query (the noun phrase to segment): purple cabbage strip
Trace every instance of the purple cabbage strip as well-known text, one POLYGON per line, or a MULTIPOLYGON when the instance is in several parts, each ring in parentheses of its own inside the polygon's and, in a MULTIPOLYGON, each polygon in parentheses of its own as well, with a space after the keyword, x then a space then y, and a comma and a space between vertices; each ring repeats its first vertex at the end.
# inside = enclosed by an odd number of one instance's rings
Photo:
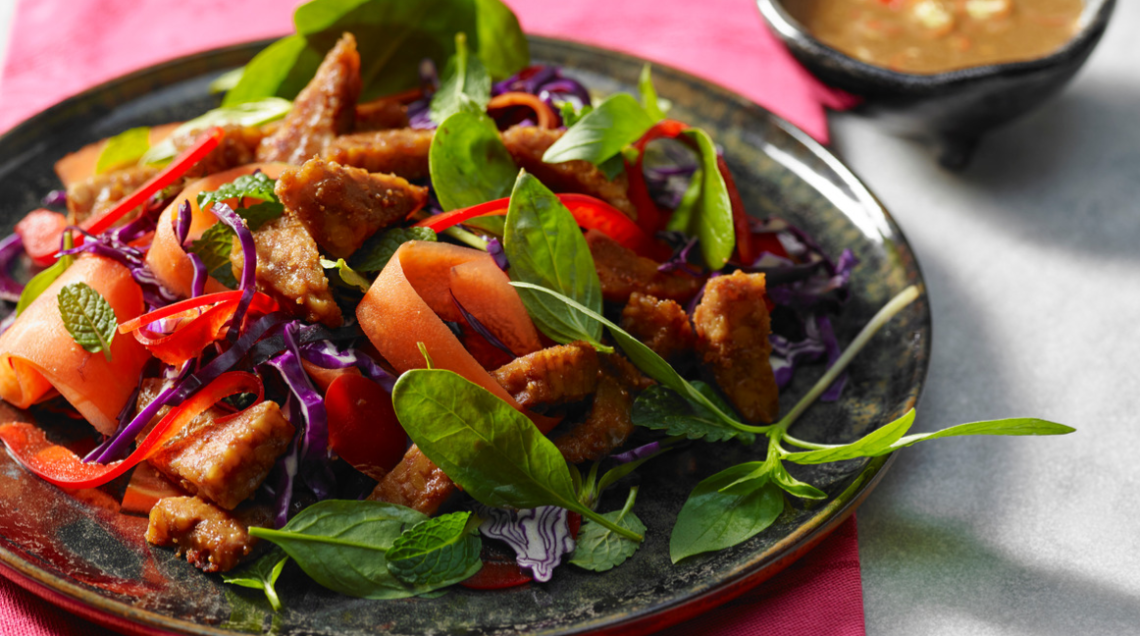
MULTIPOLYGON (((279 458, 275 467, 277 482, 274 488, 275 502, 275 528, 281 528, 288 522, 290 509, 293 497, 294 483, 299 471, 300 462, 299 458, 298 437, 295 436, 284 455, 279 458)), ((286 410, 292 422, 296 410, 293 397, 289 395, 286 401, 286 410)), ((298 431, 301 427, 295 424, 298 431)), ((301 417, 297 414, 298 422, 301 417)))
MULTIPOLYGON (((841 351, 830 321, 826 316, 820 316, 815 319, 821 339, 826 349, 828 360, 828 369, 841 357, 841 351)), ((845 370, 819 398, 823 402, 834 402, 839 399, 848 379, 848 374, 845 370)))
POLYGON ((52 190, 41 199, 41 205, 48 207, 54 207, 65 206, 67 203, 67 194, 66 190, 60 190, 52 190))
POLYGON ((451 297, 454 305, 458 310, 471 328, 477 333, 482 336, 491 344, 513 358, 517 357, 515 353, 500 340, 484 325, 473 315, 468 312, 461 304, 451 291, 451 297))
POLYGON ((0 241, 0 300, 17 302, 23 290, 24 286, 13 279, 9 272, 12 264, 24 251, 22 240, 18 234, 14 233, 0 241))
POLYGON ((769 339, 772 346, 772 353, 770 361, 778 387, 782 389, 790 383, 793 377, 795 369, 801 365, 819 360, 826 354, 827 350, 820 337, 813 320, 808 320, 805 326, 806 335, 803 340, 793 341, 776 334, 770 334, 769 339))
POLYGON ((255 277, 257 256, 255 243, 252 234, 243 220, 234 210, 224 203, 215 203, 210 210, 222 222, 234 230, 241 244, 243 255, 243 267, 239 287, 243 292, 233 316, 227 339, 233 342, 239 337, 246 312, 252 300, 256 285, 255 277))
POLYGON ((847 287, 853 268, 858 264, 858 260, 850 249, 845 249, 833 269, 827 267, 825 261, 825 275, 818 275, 786 285, 775 285, 768 289, 768 293, 773 302, 801 311, 808 312, 816 310, 819 306, 828 306, 837 307, 847 299, 848 293, 847 287))
POLYGON ((0 336, 9 329, 15 321, 16 317, 15 311, 13 310, 4 318, 0 322, 0 336))
POLYGON ((151 307, 161 307, 178 300, 178 296, 164 287, 151 270, 145 259, 146 253, 117 239, 115 234, 109 232, 95 236, 76 226, 68 226, 64 232, 77 231, 83 234, 87 238, 83 244, 68 250, 61 249, 60 255, 76 255, 84 251, 114 260, 128 268, 133 278, 141 287, 146 304, 151 307))
POLYGON ((192 211, 188 199, 179 204, 178 213, 174 220, 174 232, 179 244, 183 245, 188 237, 190 227, 192 218, 192 211))
POLYGON ((328 457, 328 434, 327 415, 322 397, 313 386, 300 363, 301 355, 296 341, 293 335, 297 322, 285 326, 284 334, 287 347, 286 351, 269 361, 269 365, 277 369, 298 403, 298 407, 305 424, 300 449, 302 458, 307 461, 325 461, 328 457))
POLYGON ((499 268, 504 271, 508 270, 510 265, 501 242, 498 237, 492 237, 487 243, 487 251, 492 257, 499 268))
POLYGON ((484 536, 504 541, 515 551, 518 565, 531 570, 536 581, 543 582, 549 581, 555 568, 560 564, 562 555, 572 553, 576 546, 569 527, 567 510, 556 506, 542 506, 537 508, 515 511, 487 508, 479 510, 484 519, 479 529, 484 536))
POLYGON ((358 368, 364 376, 380 384, 386 391, 391 392, 396 380, 394 376, 384 369, 369 356, 357 350, 349 348, 342 352, 330 341, 324 340, 300 346, 300 354, 303 359, 324 368, 333 369, 339 369, 354 367, 358 368))
POLYGON ((622 453, 611 455, 611 459, 623 464, 627 463, 648 457, 662 449, 659 441, 655 441, 622 453))
POLYGON ((273 312, 261 318, 247 329, 243 335, 227 350, 213 359, 212 361, 184 380, 176 388, 173 404, 180 403, 206 385, 237 364, 253 346, 269 329, 290 319, 290 317, 282 312, 273 312))
POLYGON ((681 270, 695 277, 700 277, 703 273, 688 262, 689 256, 691 252, 698 242, 698 237, 693 237, 686 242, 669 260, 659 265, 657 269, 661 272, 672 272, 677 270, 681 270))
POLYGON ((209 275, 204 264, 198 254, 191 252, 185 252, 194 268, 194 272, 191 287, 190 298, 195 298, 202 295, 209 275))
POLYGON ((137 414, 127 425, 119 428, 112 437, 107 440, 101 452, 97 455, 93 452, 86 457, 84 461, 95 461, 99 463, 107 463, 122 459, 127 456, 127 452, 138 435, 155 416, 162 407, 169 405, 173 406, 179 404, 184 400, 177 398, 179 385, 185 375, 193 365, 193 360, 189 360, 179 371, 178 379, 170 385, 164 387, 157 397, 137 414))

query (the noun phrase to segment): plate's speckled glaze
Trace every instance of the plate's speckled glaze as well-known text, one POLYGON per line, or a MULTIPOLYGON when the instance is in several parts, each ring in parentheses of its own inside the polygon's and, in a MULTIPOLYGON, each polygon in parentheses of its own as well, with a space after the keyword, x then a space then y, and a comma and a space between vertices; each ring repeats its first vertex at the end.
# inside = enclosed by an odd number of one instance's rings
MULTIPOLYGON (((278 585, 286 610, 275 616, 255 591, 227 586, 143 541, 146 519, 119 515, 113 497, 98 490, 70 495, 34 478, 0 453, 0 572, 66 608, 126 632, 208 634, 260 633, 353 635, 380 632, 395 634, 513 634, 640 633, 678 622, 732 598, 778 572, 813 546, 853 511, 882 474, 889 458, 792 469, 796 476, 826 490, 830 499, 787 512, 771 528, 738 547, 673 566, 667 555, 668 531, 690 488, 702 478, 730 464, 754 458, 755 448, 696 445, 650 464, 642 472, 638 514, 649 526, 645 545, 627 564, 602 575, 563 566, 553 581, 494 593, 457 589, 440 598, 379 602, 341 597, 312 584, 291 565, 278 585)), ((853 297, 836 326, 844 343, 897 291, 923 280, 914 256, 896 224, 878 202, 840 162, 798 130, 759 107, 720 88, 668 68, 654 68, 659 93, 674 103, 673 117, 707 129, 723 148, 751 214, 781 215, 802 226, 833 255, 850 246, 862 262, 852 279, 853 297)), ((64 153, 130 127, 189 118, 215 105, 218 97, 207 95, 207 84, 222 71, 244 63, 265 43, 254 43, 185 58, 122 78, 66 101, 21 124, 0 140, 0 212, 5 232, 49 190, 58 186, 50 167, 64 153)), ((903 413, 917 402, 928 364, 931 333, 929 308, 925 295, 896 318, 852 365, 849 385, 840 403, 816 405, 794 428, 798 437, 823 442, 848 441, 903 413)), ((641 60, 576 44, 533 38, 534 59, 561 65, 597 92, 634 91, 641 60)), ((821 371, 810 369, 799 376, 781 402, 788 409, 821 371)), ((623 492, 603 506, 616 507, 623 492)))

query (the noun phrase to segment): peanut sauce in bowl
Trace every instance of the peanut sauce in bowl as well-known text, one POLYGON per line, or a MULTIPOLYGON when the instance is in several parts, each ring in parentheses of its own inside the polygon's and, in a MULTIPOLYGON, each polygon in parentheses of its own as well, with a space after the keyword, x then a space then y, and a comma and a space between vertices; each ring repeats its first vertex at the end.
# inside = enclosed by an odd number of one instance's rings
POLYGON ((822 42, 866 63, 905 73, 933 74, 977 66, 1025 61, 1047 56, 1060 48, 1077 33, 1084 5, 1083 0, 785 0, 784 5, 790 14, 822 42))

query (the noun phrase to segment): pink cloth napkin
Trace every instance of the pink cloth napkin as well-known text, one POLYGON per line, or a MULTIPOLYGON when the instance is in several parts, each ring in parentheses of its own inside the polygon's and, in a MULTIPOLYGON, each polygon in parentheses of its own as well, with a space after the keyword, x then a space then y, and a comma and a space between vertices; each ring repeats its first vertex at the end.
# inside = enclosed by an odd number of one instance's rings
MULTIPOLYGON (((125 73, 189 53, 243 41, 276 36, 291 30, 291 10, 299 3, 270 0, 20 0, 14 16, 8 54, 0 81, 0 132, 70 95, 125 73)), ((824 107, 841 108, 844 102, 800 68, 764 27, 752 0, 710 0, 696 5, 689 0, 576 0, 564 3, 545 0, 508 0, 528 32, 571 39, 623 51, 686 70, 745 95, 825 142, 828 136, 824 107)), ((671 636, 700 633, 724 636, 827 634, 831 636, 864 636, 863 606, 855 522, 852 518, 815 550, 779 576, 729 604, 665 632, 671 636)), ((0 578, 0 633, 28 636, 110 633, 44 602, 0 578)))

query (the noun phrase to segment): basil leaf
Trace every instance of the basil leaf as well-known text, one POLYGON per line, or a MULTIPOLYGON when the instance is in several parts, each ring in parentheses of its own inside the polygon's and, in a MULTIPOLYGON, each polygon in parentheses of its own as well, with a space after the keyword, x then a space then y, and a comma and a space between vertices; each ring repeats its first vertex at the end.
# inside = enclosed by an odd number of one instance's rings
MULTIPOLYGON (((521 172, 512 192, 506 221, 503 247, 511 267, 512 279, 559 291, 598 314, 602 308, 601 285, 587 244, 573 216, 555 195, 534 176, 521 172)), ((601 344, 602 326, 598 321, 568 306, 523 288, 519 290, 520 297, 539 329, 556 342, 565 343, 577 340, 585 340, 601 350, 608 349, 601 344)))
POLYGON ((349 259, 352 267, 357 271, 374 272, 382 270, 395 252, 403 243, 413 240, 436 242, 437 234, 429 228, 414 227, 394 228, 372 237, 355 253, 349 259))
POLYGON ((1035 418, 1010 418, 1006 419, 976 422, 958 425, 932 433, 911 435, 896 441, 887 451, 878 453, 882 454, 910 446, 918 442, 941 438, 972 435, 1009 436, 1063 435, 1075 432, 1074 428, 1061 424, 1035 418))
POLYGON ((149 149, 150 127, 136 127, 123 132, 109 139, 97 159, 95 170, 95 174, 101 174, 119 168, 135 164, 149 149))
POLYGON ((366 293, 371 286, 371 282, 356 272, 341 258, 334 262, 327 259, 321 258, 319 262, 323 268, 335 270, 343 283, 366 293))
POLYGON ((621 152, 623 147, 637 141, 655 122, 634 98, 628 94, 618 93, 609 97, 584 116, 545 152, 542 159, 546 163, 557 163, 580 159, 599 165, 621 152))
POLYGON ((183 135, 215 126, 233 125, 248 126, 258 126, 282 118, 291 110, 293 105, 291 101, 274 97, 267 97, 259 100, 213 109, 198 117, 184 123, 174 130, 169 137, 146 151, 138 161, 143 164, 160 163, 173 159, 178 153, 172 140, 183 135))
MULTIPOLYGON (((632 407, 632 421, 635 425, 656 430, 664 430, 670 435, 683 435, 689 439, 703 439, 713 442, 721 442, 736 438, 750 444, 755 440, 753 434, 725 427, 716 414, 700 404, 687 400, 675 391, 660 385, 654 385, 639 394, 632 407)), ((733 409, 712 387, 701 381, 692 381, 692 386, 725 413, 734 413, 733 409)))
POLYGON ((238 286, 237 280, 233 274, 231 262, 235 232, 225 224, 219 222, 209 228, 189 246, 188 251, 198 255, 210 276, 226 287, 234 289, 238 286))
POLYGON ((289 558, 280 548, 276 548, 271 552, 265 555, 250 565, 237 572, 221 574, 224 583, 260 590, 264 592, 273 610, 278 612, 283 608, 275 588, 275 584, 289 558))
POLYGON ((518 174, 518 169, 502 141, 494 122, 483 112, 458 112, 447 118, 439 127, 431 142, 429 157, 430 172, 437 198, 445 211, 466 207, 509 196, 518 174))
POLYGON ((314 75, 324 55, 345 31, 355 34, 361 59, 362 102, 395 93, 419 85, 419 64, 428 57, 441 66, 455 51, 455 34, 466 33, 473 52, 477 54, 493 78, 505 78, 529 65, 529 52, 526 41, 512 12, 499 0, 315 0, 299 6, 294 14, 295 34, 278 41, 260 53, 250 62, 237 85, 225 96, 224 106, 271 96, 293 98, 314 75))
MULTIPOLYGON (((693 385, 680 376, 665 360, 644 344, 598 313, 559 293, 541 286, 525 282, 511 282, 517 288, 531 290, 553 298, 570 307, 593 318, 603 324, 628 358, 645 374, 678 393, 683 397, 698 404, 715 415, 722 424, 743 432, 751 432, 757 430, 764 430, 768 427, 752 427, 738 421, 724 411, 693 385)), ((512 270, 515 265, 512 259, 512 270)))
MULTIPOLYGON (((680 231, 699 238, 701 251, 707 266, 714 271, 724 267, 735 248, 735 233, 732 215, 732 208, 726 184, 719 170, 716 148, 708 134, 698 128, 689 128, 681 133, 692 140, 697 149, 701 167, 692 179, 700 185, 700 195, 692 207, 685 206, 684 210, 670 218, 667 229, 671 231, 680 231)), ((691 197, 690 192, 695 186, 691 184, 684 197, 691 197)))
POLYGON ((474 575, 482 566, 480 555, 482 544, 480 538, 468 528, 471 512, 456 512, 429 519, 405 531, 395 542, 387 554, 389 571, 397 578, 410 585, 430 586, 437 588, 457 583, 474 575))
MULTIPOLYGON (((74 261, 75 257, 71 255, 65 255, 59 257, 56 263, 43 270, 30 279, 21 293, 14 311, 17 317, 57 279, 69 268, 74 261)), ((71 232, 65 232, 63 238, 63 252, 73 248, 73 241, 71 232)))
POLYGON ((797 480, 788 473, 781 461, 777 460, 769 464, 770 469, 769 474, 772 482, 778 485, 782 489, 790 494, 804 499, 821 500, 827 497, 826 493, 808 483, 797 480))
POLYGON ((118 328, 117 318, 112 307, 100 293, 82 281, 64 286, 60 291, 57 300, 64 326, 77 344, 87 351, 93 353, 103 352, 108 362, 112 360, 110 347, 118 328))
POLYGON ((651 72, 651 65, 647 63, 642 68, 639 78, 638 86, 641 96, 642 104, 646 112, 655 123, 665 118, 665 111, 669 108, 670 104, 665 100, 659 99, 652 81, 651 72))
POLYGON ((405 372, 398 380, 392 392, 393 403, 398 419, 418 448, 466 492, 484 505, 499 508, 505 507, 522 509, 550 505, 580 511, 567 465, 557 448, 521 413, 485 389, 450 371, 439 369, 419 369, 405 372))
POLYGON ((784 509, 784 496, 779 486, 765 478, 749 479, 722 492, 722 489, 753 473, 762 462, 752 462, 731 467, 701 481, 689 496, 679 513, 670 538, 670 556, 673 563, 697 554, 724 549, 744 542, 770 526, 784 509))
POLYGON ((388 572, 386 553, 406 528, 426 520, 425 515, 409 508, 392 504, 370 501, 325 500, 304 509, 280 530, 250 527, 249 534, 278 544, 315 581, 326 588, 349 596, 376 599, 406 598, 430 590, 407 586, 388 572))
POLYGON ((213 191, 202 191, 197 196, 197 202, 200 208, 204 210, 209 208, 213 203, 234 199, 250 198, 259 199, 264 202, 281 203, 274 190, 277 181, 270 178, 263 172, 258 171, 252 174, 241 176, 229 183, 223 185, 213 191))
MULTIPOLYGON (((635 553, 641 544, 621 536, 593 521, 587 520, 582 526, 569 562, 581 568, 597 572, 607 571, 623 563, 635 553)), ((601 515, 618 526, 643 535, 647 529, 643 522, 631 511, 638 489, 633 487, 623 509, 601 515)))
POLYGON ((468 52, 465 34, 460 33, 456 35, 456 54, 450 58, 441 77, 439 90, 432 96, 429 113, 430 119, 438 124, 457 112, 484 112, 491 96, 491 79, 482 63, 468 52))
POLYGON ((559 104, 560 114, 562 118, 564 126, 568 128, 572 127, 585 116, 593 110, 593 105, 583 105, 580 110, 576 110, 572 102, 566 101, 559 104))

